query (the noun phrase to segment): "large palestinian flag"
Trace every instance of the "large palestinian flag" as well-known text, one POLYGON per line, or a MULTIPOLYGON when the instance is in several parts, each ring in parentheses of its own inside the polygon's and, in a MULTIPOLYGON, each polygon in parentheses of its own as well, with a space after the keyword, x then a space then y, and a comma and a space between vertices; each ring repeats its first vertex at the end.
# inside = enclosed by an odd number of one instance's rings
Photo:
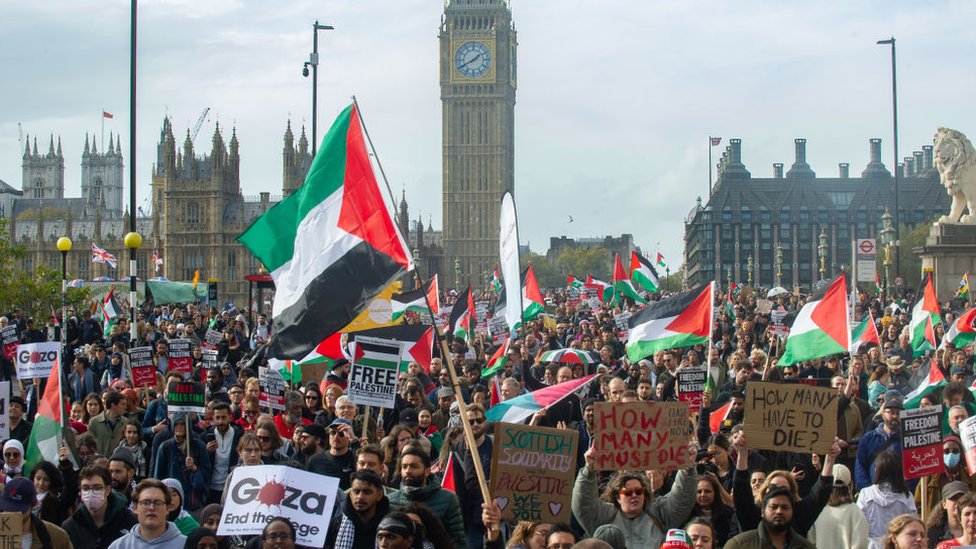
POLYGON ((476 314, 471 288, 469 286, 465 291, 460 294, 452 308, 448 323, 448 327, 449 333, 455 337, 466 341, 470 339, 474 338, 474 328, 476 324, 475 314, 476 314))
POLYGON ((861 347, 869 344, 873 344, 880 347, 880 338, 870 310, 867 317, 857 326, 853 330, 851 336, 852 341, 851 348, 851 355, 857 355, 861 347))
POLYGON ((640 286, 650 292, 657 292, 660 286, 659 279, 656 271, 649 261, 645 258, 639 255, 636 251, 632 251, 630 265, 630 277, 635 284, 640 286))
POLYGON ((626 297, 630 298, 636 303, 646 305, 647 301, 639 295, 627 271, 623 267, 619 253, 615 256, 614 275, 614 288, 618 297, 618 301, 622 301, 622 298, 626 297))
POLYGON ((432 313, 435 320, 439 312, 439 291, 437 279, 437 275, 435 273, 423 287, 413 290, 393 295, 391 299, 392 317, 393 321, 399 321, 406 312, 410 311, 418 314, 425 315, 432 313))
POLYGON ((833 281, 821 299, 806 303, 798 313, 785 343, 785 351, 777 365, 784 366, 831 355, 850 352, 851 344, 851 333, 849 322, 846 283, 845 277, 842 275, 833 281))
POLYGON ((921 365, 919 369, 912 377, 909 381, 909 385, 916 388, 906 395, 903 404, 905 408, 910 409, 918 408, 923 397, 945 386, 948 383, 942 371, 934 360, 929 360, 927 364, 921 365))
POLYGON ((433 354, 434 336, 434 327, 429 325, 402 324, 394 326, 382 327, 348 334, 348 343, 363 337, 396 340, 401 346, 400 367, 401 371, 405 371, 408 364, 412 361, 416 361, 429 374, 433 354))
POLYGON ((56 360, 52 368, 35 416, 26 450, 24 470, 29 471, 38 463, 42 461, 48 461, 52 463, 59 463, 59 451, 62 445, 64 420, 67 416, 62 396, 60 360, 56 360))
POLYGON ((976 329, 973 325, 976 320, 976 308, 972 308, 962 313, 952 324, 941 343, 943 347, 947 344, 952 344, 956 349, 961 349, 972 344, 976 337, 976 329))
POLYGON ((523 307, 522 322, 534 319, 544 312, 544 299, 541 292, 533 269, 531 263, 522 274, 522 301, 523 307))
POLYGON ((913 308, 909 325, 909 330, 914 356, 918 357, 929 351, 934 351, 936 347, 934 328, 941 320, 939 305, 933 283, 931 272, 926 272, 916 295, 917 300, 913 308))
POLYGON ((519 423, 539 410, 547 408, 585 387, 596 375, 585 377, 564 382, 556 385, 548 386, 530 393, 521 395, 499 403, 489 408, 486 412, 486 420, 494 422, 519 423))
POLYGON ((610 284, 598 279, 596 279, 588 274, 587 281, 584 286, 587 288, 596 288, 598 297, 602 303, 609 303, 614 298, 614 292, 613 288, 610 284))
POLYGON ((302 359, 319 343, 348 324, 398 275, 412 266, 408 247, 390 216, 375 178, 363 138, 362 126, 355 105, 350 105, 338 117, 325 137, 302 186, 259 218, 238 238, 270 271, 276 287, 273 311, 275 337, 270 342, 270 357, 302 359))
POLYGON ((688 347, 708 342, 712 334, 714 284, 709 284, 701 288, 681 293, 673 297, 652 303, 629 319, 629 329, 626 351, 632 364, 661 350, 688 347))

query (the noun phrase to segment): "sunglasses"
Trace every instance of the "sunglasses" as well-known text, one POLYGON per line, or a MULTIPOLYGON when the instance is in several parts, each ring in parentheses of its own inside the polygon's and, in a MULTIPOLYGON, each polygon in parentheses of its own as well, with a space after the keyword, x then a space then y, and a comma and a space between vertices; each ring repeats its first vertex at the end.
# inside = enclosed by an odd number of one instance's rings
POLYGON ((267 442, 271 440, 271 437, 269 436, 257 436, 258 440, 262 442, 267 442))
POLYGON ((478 418, 474 419, 469 419, 469 423, 473 425, 478 425, 482 424, 486 422, 486 418, 478 418))
POLYGON ((336 437, 341 438, 346 436, 344 432, 340 430, 336 429, 330 429, 329 431, 329 435, 332 436, 336 437))
POLYGON ((625 497, 640 496, 644 494, 644 489, 641 487, 637 488, 629 489, 622 489, 618 491, 618 494, 625 497))

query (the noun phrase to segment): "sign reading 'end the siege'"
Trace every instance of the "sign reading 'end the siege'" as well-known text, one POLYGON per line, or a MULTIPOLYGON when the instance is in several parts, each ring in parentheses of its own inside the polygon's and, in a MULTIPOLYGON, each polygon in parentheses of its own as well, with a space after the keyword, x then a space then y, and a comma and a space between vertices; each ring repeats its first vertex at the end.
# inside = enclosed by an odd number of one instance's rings
POLYGON ((744 430, 748 437, 749 447, 755 449, 805 453, 828 454, 836 436, 838 401, 839 397, 835 389, 816 387, 807 385, 750 381, 746 386, 744 409, 744 430))
POLYGON ((694 461, 689 454, 688 445, 691 434, 688 416, 688 404, 680 402, 643 402, 615 403, 597 402, 594 409, 594 447, 596 455, 597 470, 675 470, 689 467, 694 461))

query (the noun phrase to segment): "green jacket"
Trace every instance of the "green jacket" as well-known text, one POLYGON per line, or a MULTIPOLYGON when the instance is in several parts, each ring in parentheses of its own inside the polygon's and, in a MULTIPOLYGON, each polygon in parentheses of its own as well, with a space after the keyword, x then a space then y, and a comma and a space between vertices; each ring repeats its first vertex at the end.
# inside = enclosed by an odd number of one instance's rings
POLYGON ((117 419, 114 429, 110 426, 105 414, 105 411, 91 418, 88 425, 88 432, 94 436, 97 442, 98 452, 106 457, 110 457, 121 441, 124 437, 125 426, 130 422, 127 417, 121 416, 117 419))
POLYGON ((456 547, 461 548, 466 547, 466 541, 463 518, 458 498, 454 493, 442 488, 436 483, 430 483, 425 486, 418 488, 405 487, 388 495, 391 509, 395 510, 408 504, 414 502, 422 503, 428 506, 433 514, 441 519, 445 528, 455 543, 456 547))

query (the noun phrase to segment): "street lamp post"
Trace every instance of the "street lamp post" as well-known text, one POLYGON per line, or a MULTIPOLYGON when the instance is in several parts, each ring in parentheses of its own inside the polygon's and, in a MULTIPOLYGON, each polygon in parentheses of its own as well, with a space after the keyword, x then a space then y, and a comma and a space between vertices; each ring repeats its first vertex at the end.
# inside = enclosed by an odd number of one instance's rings
POLYGON ((899 196, 898 151, 898 131, 896 69, 896 41, 893 36, 888 39, 876 41, 878 45, 890 45, 891 57, 892 101, 893 147, 893 160, 892 170, 894 177, 893 183, 894 201, 894 232, 895 260, 896 276, 900 263, 900 217, 899 196))
POLYGON ((460 282, 461 266, 459 258, 455 257, 454 266, 455 277, 454 281, 455 289, 459 291, 460 282))
POLYGON ((818 254, 820 259, 820 279, 821 281, 825 280, 826 268, 825 263, 828 249, 826 233, 822 230, 819 236, 818 254))
POLYGON ((747 280, 748 286, 752 287, 753 277, 753 269, 754 265, 753 261, 753 257, 750 255, 747 260, 747 280))
MULTIPOLYGON (((418 247, 413 250, 413 258, 414 264, 419 267, 420 263, 420 252, 418 247)), ((423 283, 419 276, 415 276, 415 289, 421 288, 423 283)), ((415 274, 418 272, 415 268, 415 274)))
POLYGON ((136 283, 137 273, 137 265, 136 254, 142 243, 142 238, 136 231, 131 231, 124 236, 124 243, 130 252, 130 261, 129 265, 130 277, 130 344, 135 346, 138 338, 136 311, 137 299, 137 287, 136 283))
POLYGON ((319 59, 318 52, 318 47, 317 32, 320 30, 334 30, 334 27, 329 25, 322 25, 316 20, 313 24, 313 51, 310 55, 309 61, 305 61, 303 69, 303 76, 308 77, 309 73, 309 68, 310 64, 312 68, 312 84, 313 88, 312 101, 312 157, 314 158, 317 148, 317 68, 319 59))
POLYGON ((781 277, 782 279, 782 266, 783 256, 781 244, 777 243, 775 254, 776 281, 776 286, 781 286, 782 284, 781 277))
POLYGON ((885 299, 890 299, 890 274, 889 270, 892 263, 891 254, 892 244, 894 240, 893 236, 895 232, 892 226, 892 217, 887 208, 882 216, 882 228, 880 232, 880 238, 884 248, 884 258, 883 262, 885 271, 885 282, 884 293, 885 299))
POLYGON ((59 238, 56 243, 56 246, 61 255, 62 277, 62 290, 61 294, 62 300, 61 337, 62 357, 67 356, 67 327, 66 304, 67 275, 66 266, 67 255, 72 246, 72 242, 69 237, 65 236, 59 238))

